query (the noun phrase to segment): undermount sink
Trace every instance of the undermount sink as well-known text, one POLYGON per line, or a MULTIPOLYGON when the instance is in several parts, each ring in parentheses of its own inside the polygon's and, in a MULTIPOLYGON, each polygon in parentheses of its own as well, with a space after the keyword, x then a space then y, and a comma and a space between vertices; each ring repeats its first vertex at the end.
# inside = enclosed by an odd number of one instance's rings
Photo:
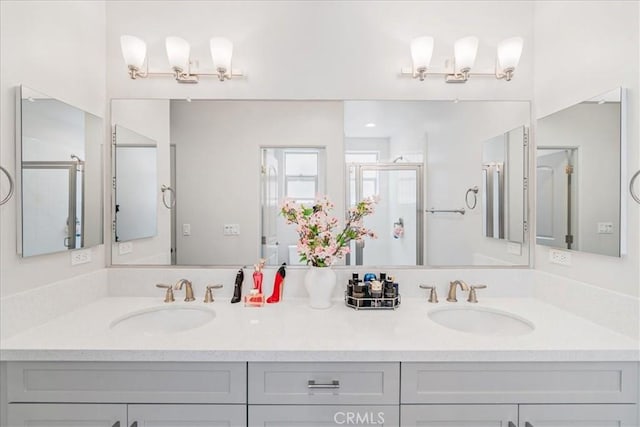
POLYGON ((155 335, 179 333, 202 326, 215 319, 215 312, 205 308, 196 306, 190 307, 189 306, 168 306, 156 307, 127 314, 111 323, 110 327, 111 329, 147 335, 155 335))
POLYGON ((523 335, 529 333, 534 330, 534 326, 530 321, 508 312, 491 308, 472 306, 458 306, 435 309, 428 313, 429 318, 435 322, 445 327, 464 332, 483 335, 493 335, 510 336, 523 335))

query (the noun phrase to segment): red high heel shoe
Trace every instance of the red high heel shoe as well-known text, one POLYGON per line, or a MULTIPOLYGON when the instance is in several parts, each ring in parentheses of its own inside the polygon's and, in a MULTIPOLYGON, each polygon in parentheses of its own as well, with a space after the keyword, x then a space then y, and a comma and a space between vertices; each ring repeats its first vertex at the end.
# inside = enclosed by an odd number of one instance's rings
POLYGON ((283 263, 276 273, 274 282, 273 291, 271 296, 267 298, 266 303, 276 303, 280 301, 282 297, 283 288, 284 284, 284 280, 286 273, 286 263, 283 263))

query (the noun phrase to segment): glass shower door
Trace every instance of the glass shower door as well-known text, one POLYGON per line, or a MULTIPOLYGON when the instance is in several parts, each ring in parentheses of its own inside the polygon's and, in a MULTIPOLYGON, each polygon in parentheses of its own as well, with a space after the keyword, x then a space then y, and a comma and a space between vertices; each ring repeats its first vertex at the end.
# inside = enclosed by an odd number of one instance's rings
POLYGON ((23 225, 23 256, 30 256, 73 249, 80 247, 82 236, 82 182, 78 183, 77 162, 48 162, 30 161, 22 163, 23 211, 22 221, 23 225))
POLYGON ((377 233, 377 239, 366 239, 362 242, 351 242, 351 253, 347 258, 347 265, 423 265, 423 215, 422 164, 375 163, 377 164, 352 164, 348 166, 349 179, 348 196, 348 206, 354 206, 356 202, 370 196, 378 196, 379 200, 374 215, 365 217, 364 226, 377 233))

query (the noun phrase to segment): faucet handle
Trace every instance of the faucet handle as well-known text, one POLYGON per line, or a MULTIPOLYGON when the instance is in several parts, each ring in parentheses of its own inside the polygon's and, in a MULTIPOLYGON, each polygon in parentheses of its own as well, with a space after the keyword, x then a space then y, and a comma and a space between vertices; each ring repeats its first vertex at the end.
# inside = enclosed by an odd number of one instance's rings
POLYGON ((436 290, 436 286, 434 285, 420 285, 419 287, 422 289, 426 289, 430 290, 430 293, 428 301, 431 303, 438 303, 437 293, 436 290))
POLYGON ((170 285, 160 284, 156 284, 156 287, 159 288, 166 289, 165 299, 164 302, 166 303, 175 301, 173 291, 173 287, 170 285))
POLYGON ((223 287, 223 285, 218 284, 216 285, 210 285, 206 286, 205 296, 204 301, 204 303, 210 303, 214 301, 212 290, 213 289, 219 289, 223 287))
POLYGON ((476 289, 483 289, 488 287, 485 285, 471 285, 470 288, 469 292, 469 296, 467 300, 467 302, 472 303, 476 303, 478 302, 477 298, 476 289))

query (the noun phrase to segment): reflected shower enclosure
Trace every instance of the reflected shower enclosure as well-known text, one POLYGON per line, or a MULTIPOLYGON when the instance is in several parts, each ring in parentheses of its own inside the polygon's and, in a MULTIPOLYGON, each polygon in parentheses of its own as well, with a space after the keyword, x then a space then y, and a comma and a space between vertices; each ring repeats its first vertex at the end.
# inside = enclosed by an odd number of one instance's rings
POLYGON ((22 169, 17 177, 19 202, 18 227, 18 252, 24 257, 39 255, 94 246, 102 243, 102 120, 97 116, 23 86, 18 88, 16 99, 17 160, 22 169))

